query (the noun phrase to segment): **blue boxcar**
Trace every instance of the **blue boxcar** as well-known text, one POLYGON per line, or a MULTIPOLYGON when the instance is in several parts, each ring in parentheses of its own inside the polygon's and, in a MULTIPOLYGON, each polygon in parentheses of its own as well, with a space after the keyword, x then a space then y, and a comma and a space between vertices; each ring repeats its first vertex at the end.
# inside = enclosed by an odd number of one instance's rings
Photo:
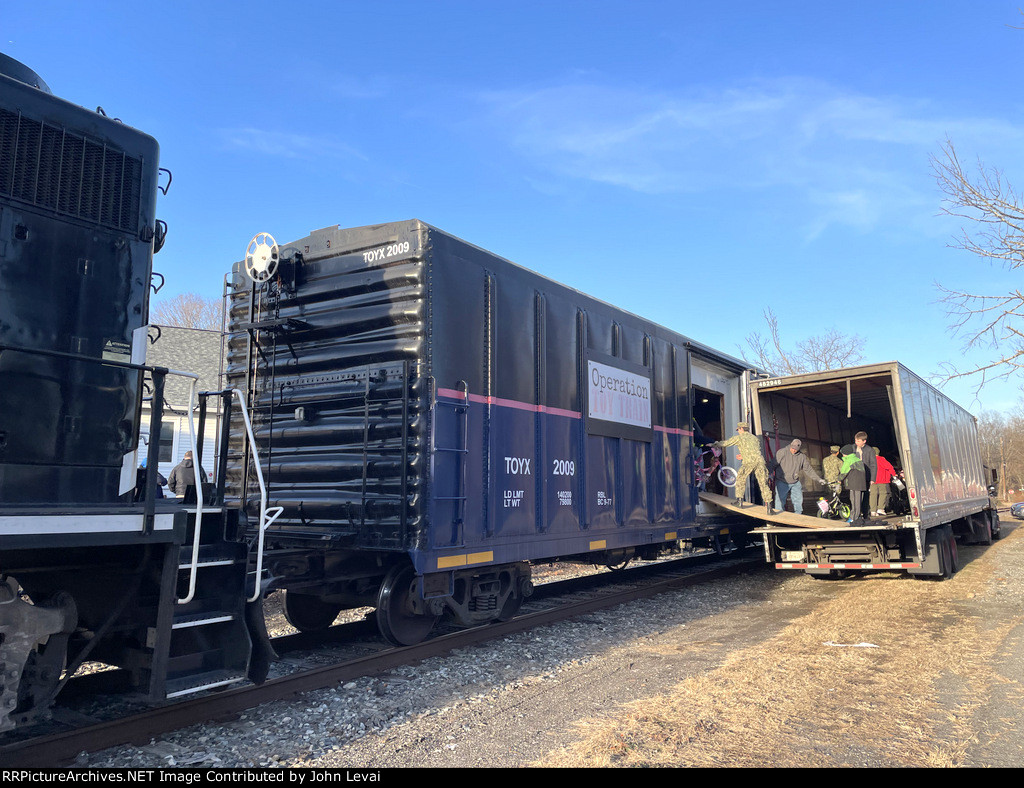
MULTIPOLYGON (((416 220, 354 229, 326 228, 280 249, 279 262, 249 278, 242 262, 234 268, 228 361, 229 381, 250 394, 260 460, 268 481, 270 504, 285 509, 266 534, 270 588, 287 588, 285 613, 301 629, 325 626, 343 606, 375 604, 383 632, 398 642, 413 641, 446 609, 464 624, 510 615, 529 590, 529 562, 581 555, 608 565, 674 548, 681 539, 714 538, 723 524, 701 514, 693 482, 693 431, 719 438, 741 415, 745 364, 553 281, 416 220)), ((250 460, 238 455, 231 464, 232 489, 252 492, 250 460)))

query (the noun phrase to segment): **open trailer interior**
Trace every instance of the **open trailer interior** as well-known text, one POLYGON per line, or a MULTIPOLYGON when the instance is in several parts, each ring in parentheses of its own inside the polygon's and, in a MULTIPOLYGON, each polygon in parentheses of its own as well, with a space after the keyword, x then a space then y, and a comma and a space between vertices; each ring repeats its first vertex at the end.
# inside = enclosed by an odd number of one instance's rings
MULTIPOLYGON (((894 395, 892 370, 886 365, 757 381, 752 387, 754 428, 758 434, 767 435, 770 455, 787 446, 794 439, 802 440, 802 449, 817 472, 821 472, 823 459, 829 455, 831 445, 845 446, 853 443, 855 434, 861 430, 868 434, 868 443, 897 468, 901 467, 901 440, 893 407, 894 395)), ((807 496, 805 508, 813 507, 813 497, 807 496)), ((814 485, 810 491, 820 491, 821 485, 814 485)))
POLYGON ((778 445, 783 448, 794 438, 799 438, 814 467, 818 470, 831 445, 849 446, 859 430, 868 434, 867 443, 905 475, 915 518, 946 517, 952 510, 987 503, 987 479, 980 458, 975 417, 897 361, 795 376, 754 381, 751 390, 755 430, 778 436, 778 445))
MULTIPOLYGON (((906 569, 913 574, 948 577, 957 568, 956 540, 988 543, 999 534, 998 518, 989 495, 988 479, 982 464, 974 416, 897 361, 794 376, 753 380, 750 385, 753 427, 770 445, 769 454, 797 437, 818 473, 832 445, 850 446, 859 431, 868 434, 868 442, 902 474, 903 500, 891 500, 885 516, 862 522, 837 521, 827 531, 766 525, 756 531, 765 535, 766 558, 780 568, 800 568, 823 577, 858 569, 906 569)), ((812 515, 821 486, 809 479, 803 515, 812 515)))

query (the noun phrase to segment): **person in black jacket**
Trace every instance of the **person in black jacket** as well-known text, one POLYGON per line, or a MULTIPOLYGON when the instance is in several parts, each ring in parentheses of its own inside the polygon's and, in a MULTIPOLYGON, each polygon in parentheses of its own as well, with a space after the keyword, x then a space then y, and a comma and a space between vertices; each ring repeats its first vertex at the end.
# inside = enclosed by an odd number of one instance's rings
POLYGON ((856 521, 865 519, 863 508, 865 498, 864 493, 870 489, 870 484, 876 475, 877 468, 874 449, 867 445, 867 435, 864 431, 855 434, 854 445, 845 445, 841 452, 844 457, 853 454, 860 460, 860 466, 854 466, 845 477, 844 485, 850 493, 851 507, 851 520, 856 521))
MULTIPOLYGON (((167 483, 171 492, 188 503, 196 501, 196 475, 192 452, 187 450, 181 463, 173 468, 167 483)), ((201 468, 199 468, 200 481, 204 480, 205 474, 201 468)))

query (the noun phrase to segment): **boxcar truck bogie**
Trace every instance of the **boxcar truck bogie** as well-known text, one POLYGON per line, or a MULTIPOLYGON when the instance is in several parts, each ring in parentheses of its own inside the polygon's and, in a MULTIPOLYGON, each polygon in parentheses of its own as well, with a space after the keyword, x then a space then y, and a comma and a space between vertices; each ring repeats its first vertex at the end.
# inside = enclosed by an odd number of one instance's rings
MULTIPOLYGON (((990 481, 981 460, 976 421, 973 416, 897 361, 794 376, 759 379, 750 383, 751 401, 756 428, 760 431, 777 431, 782 447, 798 437, 818 474, 832 446, 851 447, 858 432, 867 433, 866 445, 875 448, 899 473, 891 489, 890 503, 884 515, 851 513, 850 521, 819 519, 806 527, 767 524, 755 532, 763 535, 767 561, 779 568, 800 569, 815 577, 835 578, 866 571, 902 570, 919 577, 948 578, 958 569, 957 542, 989 544, 999 536, 999 518, 990 493, 990 481)), ((815 499, 830 497, 827 491, 813 487, 805 497, 805 515, 814 515, 815 499)))
POLYGON ((730 529, 749 531, 746 519, 701 515, 693 485, 693 437, 701 425, 721 439, 723 424, 746 417, 742 394, 746 364, 566 287, 417 220, 348 229, 329 227, 279 248, 275 275, 262 277, 258 262, 236 264, 229 285, 231 299, 227 367, 230 384, 248 393, 258 438, 259 458, 237 455, 231 470, 232 493, 248 500, 254 458, 264 467, 272 503, 285 511, 267 532, 267 587, 285 589, 294 621, 322 622, 337 607, 359 602, 376 607, 379 629, 390 641, 404 643, 421 639, 441 615, 465 626, 511 617, 532 588, 531 563, 571 559, 611 566, 677 549, 680 540, 728 541, 730 529))

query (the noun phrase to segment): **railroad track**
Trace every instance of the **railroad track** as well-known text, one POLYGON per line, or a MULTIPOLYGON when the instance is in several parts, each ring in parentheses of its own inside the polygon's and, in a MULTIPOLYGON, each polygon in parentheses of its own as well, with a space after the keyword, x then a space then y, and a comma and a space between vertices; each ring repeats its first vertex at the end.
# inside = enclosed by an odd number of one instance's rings
POLYGON ((145 744, 157 736, 195 724, 226 720, 260 704, 289 699, 301 694, 365 676, 380 674, 411 662, 445 655, 449 652, 639 599, 765 566, 760 548, 755 547, 724 557, 711 555, 678 559, 538 585, 536 591, 513 620, 469 629, 438 630, 437 636, 415 646, 392 648, 379 639, 370 621, 360 621, 338 625, 325 632, 288 635, 274 639, 274 645, 287 672, 260 685, 250 685, 146 709, 102 722, 85 721, 77 726, 0 745, 0 766, 28 768, 70 764, 80 752, 94 752, 120 745, 145 744), (332 657, 327 651, 332 644, 355 644, 332 657), (312 654, 317 660, 301 656, 305 652, 312 654))

